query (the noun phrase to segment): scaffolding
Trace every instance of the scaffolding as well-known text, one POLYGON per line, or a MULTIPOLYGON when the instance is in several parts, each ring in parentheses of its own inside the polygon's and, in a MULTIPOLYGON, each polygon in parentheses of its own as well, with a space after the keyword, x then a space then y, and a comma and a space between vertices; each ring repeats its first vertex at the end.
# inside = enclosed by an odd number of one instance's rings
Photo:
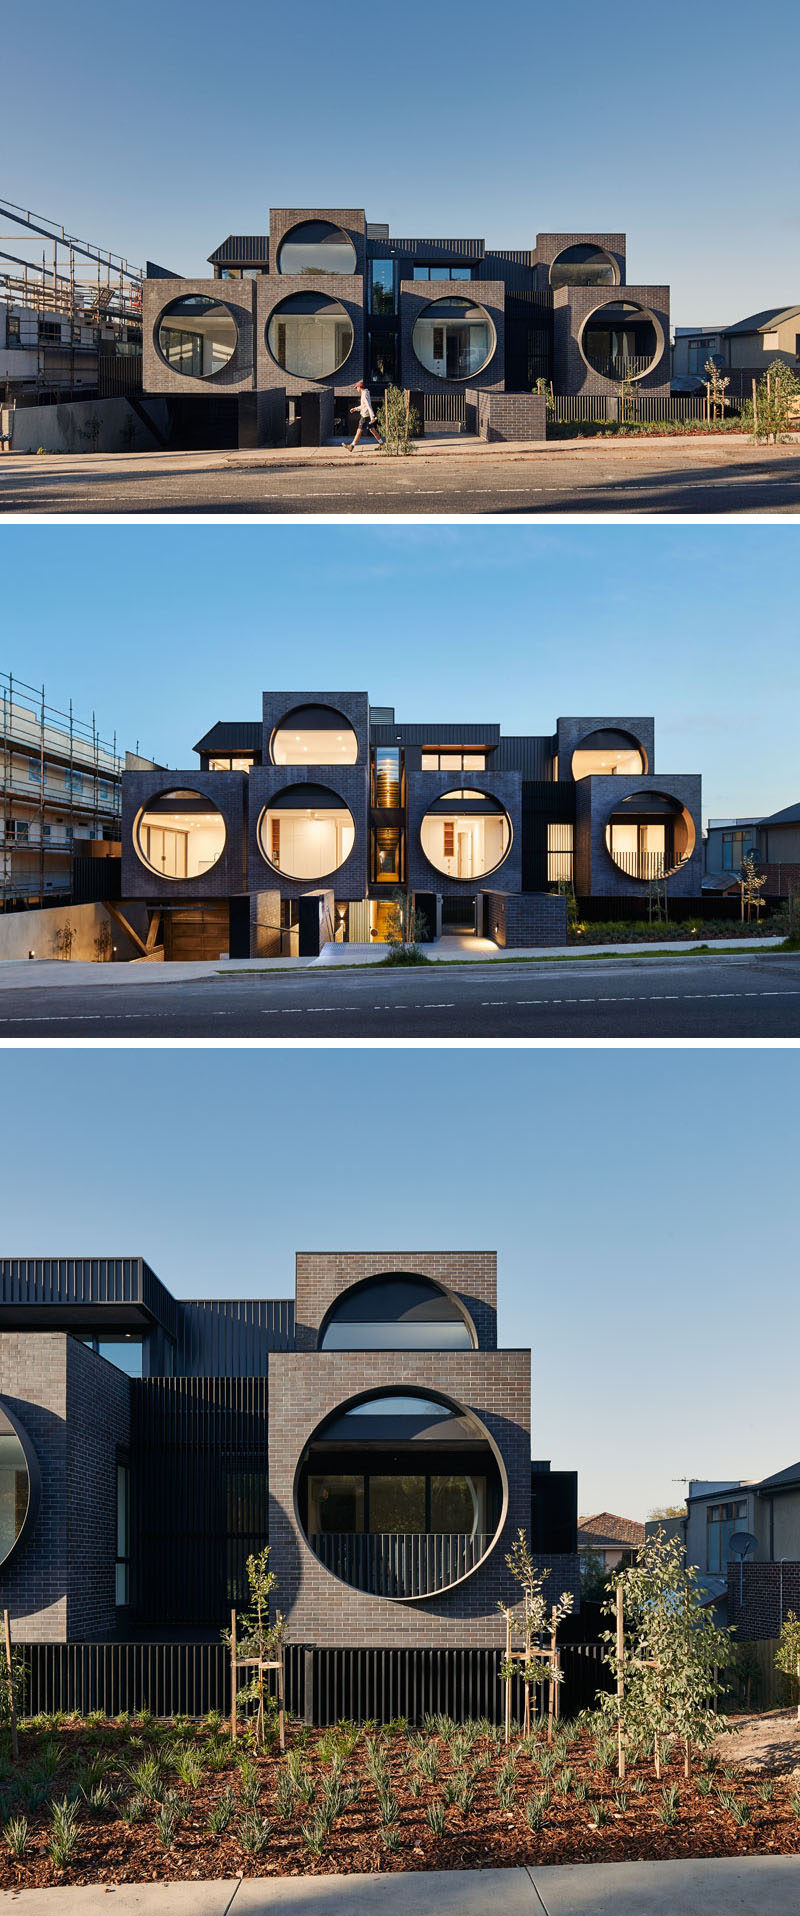
MULTIPOLYGON (((0 221, 10 222, 15 231, 0 230, 0 304, 21 310, 13 345, 38 353, 35 386, 64 385, 64 381, 47 377, 46 353, 70 352, 73 360, 92 350, 99 353, 101 336, 114 352, 141 351, 142 269, 132 266, 125 257, 73 236, 59 223, 0 198, 0 221), (37 244, 37 257, 5 250, 8 242, 26 243, 19 230, 37 244), (46 241, 38 258, 38 240, 46 241), (94 271, 88 272, 82 262, 90 262, 94 271)), ((5 384, 8 395, 10 376, 7 372, 5 384)))
POLYGON ((92 839, 120 836, 122 758, 117 749, 116 731, 110 741, 100 738, 94 712, 89 722, 76 719, 71 698, 65 711, 48 703, 44 686, 34 687, 10 673, 0 673, 0 795, 2 803, 2 844, 0 848, 0 910, 38 903, 58 890, 70 892, 71 865, 63 888, 46 882, 54 874, 50 859, 71 857, 77 823, 79 835, 92 839), (63 841, 46 832, 47 814, 57 811, 64 821, 63 841), (26 775, 20 777, 14 759, 27 759, 26 775), (15 813, 22 807, 34 816, 20 820, 15 813), (32 882, 33 853, 38 853, 36 880, 32 882), (23 858, 28 868, 24 879, 17 876, 23 858), (38 838, 29 837, 29 824, 38 825, 38 838), (63 777, 63 785, 55 785, 52 779, 63 777), (17 825, 26 827, 18 837, 17 825))

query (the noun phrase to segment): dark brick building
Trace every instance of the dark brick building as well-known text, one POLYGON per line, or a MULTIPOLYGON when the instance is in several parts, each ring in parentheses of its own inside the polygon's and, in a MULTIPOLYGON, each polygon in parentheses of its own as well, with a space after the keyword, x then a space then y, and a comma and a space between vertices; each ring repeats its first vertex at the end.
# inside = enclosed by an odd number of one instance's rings
POLYGON ((508 738, 490 721, 400 723, 391 707, 370 707, 366 691, 265 691, 260 720, 218 720, 196 744, 201 769, 142 769, 123 774, 122 895, 146 904, 167 959, 314 954, 326 939, 363 943, 385 936, 387 907, 400 890, 413 895, 431 940, 448 931, 478 933, 508 948, 565 943, 568 890, 595 915, 646 913, 654 885, 688 911, 701 891, 701 777, 656 771, 653 719, 618 715, 560 718, 552 734, 508 738))
POLYGON ((31 1644, 212 1636, 245 1593, 245 1558, 269 1540, 292 1641, 318 1650, 497 1651, 501 1638, 498 1600, 513 1596, 504 1557, 520 1528, 553 1576, 553 1593, 578 1588, 576 1476, 531 1461, 530 1351, 497 1348, 496 1256, 487 1252, 298 1253, 294 1299, 185 1301, 173 1298, 142 1259, 2 1260, 0 1269, 0 1605, 9 1607, 15 1640, 31 1644))
MULTIPOLYGON (((624 379, 653 396, 670 390, 669 288, 628 283, 625 235, 604 233, 543 234, 519 249, 492 250, 481 238, 394 238, 386 225, 368 221, 362 209, 272 209, 268 234, 227 237, 209 256, 213 277, 185 279, 152 267, 143 287, 144 386, 153 395, 236 400, 240 444, 282 443, 288 427, 316 444, 345 425, 358 380, 365 379, 376 394, 390 383, 416 392, 423 417, 441 424, 476 424, 478 395, 530 395, 543 380, 561 394, 612 394, 624 379)), ((539 437, 543 422, 523 406, 496 426, 502 436, 539 437)))

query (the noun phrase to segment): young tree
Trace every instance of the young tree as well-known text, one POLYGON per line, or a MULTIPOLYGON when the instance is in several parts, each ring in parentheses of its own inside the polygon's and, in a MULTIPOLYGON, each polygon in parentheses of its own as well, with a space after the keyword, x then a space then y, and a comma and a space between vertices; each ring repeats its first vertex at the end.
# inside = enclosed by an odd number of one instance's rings
POLYGON ((724 419, 725 406, 727 402, 727 393, 731 378, 723 376, 713 359, 709 358, 705 365, 705 372, 707 376, 706 386, 708 399, 709 417, 716 418, 718 413, 720 418, 724 419))
POLYGON ((550 1570, 539 1571, 535 1565, 526 1541, 524 1530, 520 1529, 511 1550, 506 1557, 507 1567, 521 1588, 521 1599, 512 1607, 500 1601, 498 1608, 506 1622, 510 1647, 518 1646, 523 1654, 504 1660, 499 1674, 509 1684, 513 1676, 519 1676, 525 1685, 525 1717, 527 1725, 530 1713, 530 1690, 533 1685, 546 1680, 554 1685, 563 1680, 556 1654, 558 1624, 574 1609, 574 1599, 571 1593, 563 1592, 558 1600, 549 1602, 543 1591, 550 1570), (549 1639, 550 1653, 548 1657, 531 1655, 545 1635, 549 1639))
POLYGON ((68 919, 57 929, 55 936, 56 949, 59 957, 65 961, 70 961, 75 937, 75 928, 68 919))
POLYGON ((797 1715, 800 1720, 800 1620, 793 1611, 789 1611, 783 1623, 775 1659, 775 1667, 789 1677, 792 1688, 797 1685, 797 1715))
POLYGON ((608 1618, 617 1617, 617 1589, 622 1588, 624 1631, 621 1649, 616 1628, 602 1632, 603 1656, 618 1687, 615 1695, 604 1694, 598 1698, 599 1707, 619 1728, 621 1744, 653 1749, 656 1778, 660 1777, 664 1739, 678 1737, 683 1744, 685 1775, 689 1773, 691 1752, 706 1747, 726 1721, 714 1708, 717 1673, 731 1659, 731 1632, 719 1629, 703 1602, 696 1569, 685 1566, 682 1540, 659 1531, 639 1546, 633 1563, 613 1576, 611 1590, 603 1608, 608 1618))
POLYGON ((758 383, 755 399, 755 412, 752 401, 745 407, 745 415, 756 439, 778 443, 791 424, 796 421, 800 402, 800 381, 790 366, 780 360, 775 360, 758 383))
POLYGON ((377 417, 378 428, 384 443, 382 450, 391 455, 409 455, 415 451, 414 436, 419 433, 420 423, 416 412, 410 405, 409 395, 400 389, 390 385, 386 390, 377 417))
MULTIPOLYGON (((276 1574, 269 1569, 269 1545, 258 1554, 249 1556, 245 1567, 249 1589, 249 1606, 238 1619, 235 1646, 231 1629, 221 1631, 222 1641, 237 1659, 253 1662, 253 1672, 246 1684, 236 1691, 236 1701, 250 1713, 254 1738, 257 1745, 263 1745, 266 1739, 266 1718, 275 1716, 275 1704, 268 1691, 264 1666, 281 1658, 286 1639, 286 1621, 280 1610, 272 1607, 272 1598, 278 1582, 276 1574), (252 1705, 255 1705, 255 1719, 252 1723, 252 1705)), ((233 1681, 237 1680, 234 1668, 233 1681)))
POLYGON ((398 888, 394 893, 386 914, 386 941, 390 947, 389 959, 395 963, 415 963, 424 962, 424 955, 418 947, 428 936, 428 924, 424 914, 418 911, 413 904, 410 893, 398 888))
POLYGON ((755 856, 752 852, 745 855, 740 870, 741 898, 741 919, 750 922, 753 910, 755 910, 756 920, 758 922, 762 902, 760 894, 767 881, 767 875, 760 876, 757 872, 755 856))

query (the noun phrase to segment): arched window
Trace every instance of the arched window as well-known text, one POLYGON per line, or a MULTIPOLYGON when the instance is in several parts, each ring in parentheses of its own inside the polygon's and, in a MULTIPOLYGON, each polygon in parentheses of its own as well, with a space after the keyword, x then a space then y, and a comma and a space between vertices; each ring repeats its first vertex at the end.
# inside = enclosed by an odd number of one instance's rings
POLYGON ((354 1287, 337 1300, 326 1315, 318 1343, 322 1350, 462 1350, 474 1348, 475 1341, 464 1312, 456 1300, 432 1281, 412 1274, 394 1274, 373 1277, 354 1287))

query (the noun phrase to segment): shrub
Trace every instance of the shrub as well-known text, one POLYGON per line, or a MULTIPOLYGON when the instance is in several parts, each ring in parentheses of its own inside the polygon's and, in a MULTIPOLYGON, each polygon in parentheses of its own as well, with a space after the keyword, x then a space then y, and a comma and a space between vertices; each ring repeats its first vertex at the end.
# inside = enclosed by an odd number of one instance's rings
POLYGON ((267 1845, 271 1831, 269 1820, 253 1809, 242 1816, 239 1822, 237 1832, 239 1843, 246 1854, 261 1854, 267 1845))
POLYGON ((540 1831, 543 1824, 545 1812, 545 1805, 542 1795, 533 1794, 526 1802, 524 1810, 525 1819, 529 1829, 534 1833, 540 1831))
POLYGON ((23 1857, 27 1845, 29 1830, 29 1826, 25 1817, 18 1817, 5 1823, 3 1830, 4 1840, 11 1854, 18 1860, 23 1857))
POLYGON ((412 454, 415 450, 413 439, 420 431, 420 422, 416 411, 410 407, 406 393, 392 385, 386 389, 383 402, 377 414, 378 429, 384 442, 381 451, 394 456, 412 454))
POLYGON ((444 1804, 438 1800, 426 1805, 426 1818, 430 1829, 433 1835, 440 1839, 445 1833, 446 1827, 446 1812, 444 1804))
POLYGON ((181 1819, 181 1810, 179 1800, 174 1792, 170 1792, 159 1805, 154 1818, 156 1833, 164 1851, 171 1850, 181 1819))
POLYGON ((212 1834, 221 1834, 227 1829, 233 1813, 235 1802, 233 1791, 229 1786, 221 1794, 212 1806, 207 1819, 207 1827, 212 1834))
POLYGON ((62 1871, 73 1858, 79 1839, 79 1830, 77 1818, 77 1805, 65 1798, 53 1805, 51 1816, 51 1834, 48 1844, 48 1853, 55 1868, 62 1871))

